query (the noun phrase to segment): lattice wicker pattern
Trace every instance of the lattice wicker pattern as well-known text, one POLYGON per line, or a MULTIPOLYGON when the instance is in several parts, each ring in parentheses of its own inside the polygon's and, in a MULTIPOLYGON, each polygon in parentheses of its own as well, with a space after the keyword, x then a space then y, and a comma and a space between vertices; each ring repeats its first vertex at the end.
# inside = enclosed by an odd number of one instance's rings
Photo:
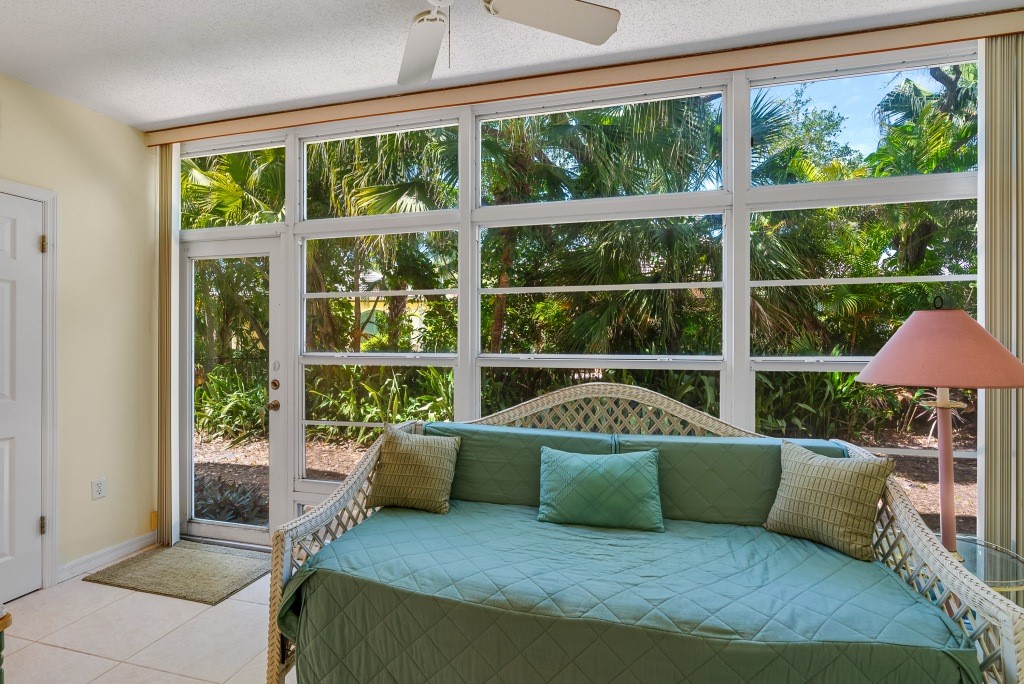
POLYGON ((705 413, 652 391, 639 387, 610 383, 589 383, 558 390, 473 422, 484 424, 608 433, 742 437, 755 435, 740 429, 705 413))
MULTIPOLYGON (((371 446, 342 483, 323 503, 302 516, 278 528, 273 534, 271 560, 272 564, 269 609, 267 682, 282 683, 286 674, 295 664, 295 646, 282 637, 277 626, 277 616, 280 609, 284 587, 294 571, 298 570, 307 559, 345 532, 369 517, 375 511, 365 506, 374 468, 378 459, 382 436, 371 446)), ((416 423, 405 423, 396 428, 409 432, 422 432, 416 423)))
MULTIPOLYGON (((943 546, 917 513, 902 486, 890 475, 880 506, 873 545, 876 557, 897 573, 909 585, 947 613, 961 628, 978 650, 982 671, 986 682, 1018 682, 1024 651, 1024 609, 993 590, 965 569, 943 546)), ((851 456, 857 458, 876 458, 859 447, 844 443, 851 456)))
MULTIPOLYGON (((1017 682, 1024 648, 1024 610, 971 575, 945 550, 914 509, 902 487, 890 476, 880 506, 874 541, 875 556, 891 568, 913 588, 949 614, 976 646, 986 682, 1017 682)), ((655 392, 637 387, 605 383, 591 383, 558 390, 473 422, 486 424, 610 433, 725 436, 732 437, 757 436, 655 392)), ((278 528, 273 534, 268 639, 268 684, 280 683, 295 661, 295 646, 281 636, 276 624, 285 582, 310 556, 374 513, 364 505, 380 449, 380 439, 373 444, 346 479, 328 499, 307 514, 278 528)), ((852 458, 876 458, 861 448, 846 443, 852 458)), ((397 427, 408 432, 422 433, 422 423, 407 423, 397 427)))

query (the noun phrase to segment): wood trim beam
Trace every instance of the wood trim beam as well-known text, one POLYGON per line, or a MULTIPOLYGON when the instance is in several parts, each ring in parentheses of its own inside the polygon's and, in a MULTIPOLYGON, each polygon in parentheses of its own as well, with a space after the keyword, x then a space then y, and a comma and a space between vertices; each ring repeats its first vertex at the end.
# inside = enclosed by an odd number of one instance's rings
POLYGON ((151 146, 331 122, 544 95, 666 80, 706 74, 935 45, 1024 32, 1024 8, 1001 12, 765 45, 506 80, 307 108, 158 130, 147 133, 147 144, 151 146))

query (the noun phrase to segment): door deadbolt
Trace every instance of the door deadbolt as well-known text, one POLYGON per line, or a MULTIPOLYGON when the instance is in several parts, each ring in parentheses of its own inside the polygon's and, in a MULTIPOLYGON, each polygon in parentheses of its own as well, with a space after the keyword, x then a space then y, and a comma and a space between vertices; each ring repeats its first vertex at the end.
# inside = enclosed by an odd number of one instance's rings
POLYGON ((272 379, 270 383, 270 387, 272 390, 276 390, 280 388, 280 381, 276 379, 272 379))
POLYGON ((266 409, 270 411, 276 411, 280 409, 280 402, 277 400, 272 400, 266 404, 266 409))

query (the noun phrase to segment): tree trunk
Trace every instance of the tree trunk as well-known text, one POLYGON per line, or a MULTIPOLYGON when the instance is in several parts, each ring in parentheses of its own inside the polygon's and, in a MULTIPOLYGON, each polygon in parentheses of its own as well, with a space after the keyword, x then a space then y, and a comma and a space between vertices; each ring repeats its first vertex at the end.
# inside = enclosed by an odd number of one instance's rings
MULTIPOLYGON (((361 299, 356 296, 353 300, 354 319, 351 334, 350 347, 352 352, 359 352, 361 347, 361 342, 363 330, 361 299)), ((354 274, 354 290, 360 291, 361 271, 361 256, 359 248, 357 247, 354 260, 353 272, 354 274)))
MULTIPOLYGON (((495 299, 489 344, 489 352, 495 354, 501 353, 501 345, 505 324, 505 318, 507 303, 507 294, 497 294, 495 299)), ((500 229, 500 233, 503 243, 501 262, 501 269, 498 281, 498 287, 503 288, 509 287, 510 280, 509 271, 511 267, 511 235, 507 229, 500 229)))
MULTIPOLYGON (((306 304, 314 309, 311 316, 307 314, 307 322, 306 343, 311 351, 327 349, 332 350, 340 349, 339 332, 334 318, 331 313, 330 299, 309 299, 306 304)), ((326 291, 326 280, 320 267, 320 262, 316 255, 310 254, 307 258, 307 266, 306 287, 308 292, 321 292, 326 291)))
MULTIPOLYGON (((407 309, 408 300, 408 296, 397 296, 389 299, 388 304, 388 328, 387 333, 388 349, 392 351, 398 351, 401 340, 401 323, 407 309)), ((403 281, 398 283, 398 289, 405 290, 409 284, 403 281)))

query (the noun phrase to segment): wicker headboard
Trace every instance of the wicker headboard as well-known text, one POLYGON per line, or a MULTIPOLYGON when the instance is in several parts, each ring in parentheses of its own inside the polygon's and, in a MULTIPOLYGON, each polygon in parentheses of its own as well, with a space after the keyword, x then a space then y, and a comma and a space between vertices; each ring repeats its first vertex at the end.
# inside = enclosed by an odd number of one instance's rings
POLYGON ((556 390, 510 408, 472 422, 492 425, 571 430, 604 433, 752 437, 759 435, 738 428, 710 415, 648 389, 613 383, 589 383, 556 390))

